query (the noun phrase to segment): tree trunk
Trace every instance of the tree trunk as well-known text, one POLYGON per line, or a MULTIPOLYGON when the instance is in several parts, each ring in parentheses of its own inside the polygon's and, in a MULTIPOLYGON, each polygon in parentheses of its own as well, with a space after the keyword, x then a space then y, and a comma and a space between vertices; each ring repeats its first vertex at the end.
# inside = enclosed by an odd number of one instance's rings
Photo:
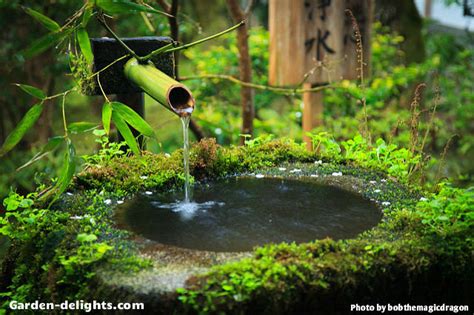
MULTIPOLYGON (((252 82, 252 72, 248 41, 248 23, 245 24, 237 29, 237 36, 239 55, 239 64, 240 80, 244 82, 252 82)), ((247 135, 253 136, 253 123, 254 115, 253 92, 252 88, 241 86, 241 96, 242 118, 242 126, 241 133, 247 135)), ((227 0, 228 7, 234 23, 237 23, 248 18, 250 10, 250 4, 247 10, 243 11, 240 6, 238 0, 227 0)), ((242 137, 240 143, 244 144, 246 138, 242 137)))

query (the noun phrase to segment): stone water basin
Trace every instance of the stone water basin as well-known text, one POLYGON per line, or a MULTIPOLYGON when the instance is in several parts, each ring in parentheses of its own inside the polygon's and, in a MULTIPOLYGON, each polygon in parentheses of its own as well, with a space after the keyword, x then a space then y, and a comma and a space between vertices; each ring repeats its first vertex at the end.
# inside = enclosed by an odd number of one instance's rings
POLYGON ((160 193, 149 195, 139 194, 118 208, 117 219, 121 226, 144 238, 162 244, 193 250, 220 252, 240 252, 251 251, 253 247, 270 243, 291 242, 301 243, 328 237, 335 239, 352 238, 376 225, 383 216, 376 204, 364 198, 359 194, 339 187, 318 182, 309 178, 264 178, 245 176, 218 180, 211 183, 195 186, 192 202, 186 203, 182 202, 182 192, 160 193))

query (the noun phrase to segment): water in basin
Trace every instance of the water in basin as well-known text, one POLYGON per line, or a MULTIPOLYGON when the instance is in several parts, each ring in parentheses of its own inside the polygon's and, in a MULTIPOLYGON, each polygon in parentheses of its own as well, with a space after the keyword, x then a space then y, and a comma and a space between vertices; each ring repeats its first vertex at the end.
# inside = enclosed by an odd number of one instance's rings
POLYGON ((376 225, 381 220, 381 213, 375 204, 354 193, 332 186, 324 185, 308 180, 240 177, 216 181, 208 185, 194 187, 192 202, 183 202, 182 192, 156 194, 152 196, 140 195, 122 205, 118 210, 117 217, 120 224, 146 238, 165 244, 191 249, 217 251, 247 251, 258 245, 283 242, 303 242, 330 237, 335 239, 350 238, 376 225))

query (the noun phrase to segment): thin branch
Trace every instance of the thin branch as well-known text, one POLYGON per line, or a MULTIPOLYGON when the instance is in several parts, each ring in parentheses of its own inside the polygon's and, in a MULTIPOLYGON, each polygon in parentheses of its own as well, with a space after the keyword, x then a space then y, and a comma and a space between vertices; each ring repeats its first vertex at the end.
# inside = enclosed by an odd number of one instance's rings
POLYGON ((176 47, 177 44, 178 43, 173 41, 173 42, 157 49, 146 55, 142 57, 138 57, 139 61, 146 61, 157 55, 163 54, 164 53, 168 53, 168 49, 173 48, 171 47, 176 47))
POLYGON ((253 4, 253 0, 248 0, 247 6, 245 10, 244 11, 245 16, 248 17, 252 8, 253 4))
POLYGON ((82 15, 87 5, 85 3, 82 7, 71 16, 68 18, 67 19, 65 24, 60 27, 59 31, 62 31, 68 26, 72 23, 78 18, 82 15))
POLYGON ((140 12, 140 14, 145 24, 149 30, 149 31, 153 33, 157 31, 156 30, 152 23, 150 21, 145 12, 140 12))
POLYGON ((126 54, 116 59, 110 63, 106 66, 94 73, 90 75, 87 79, 88 80, 92 79, 93 77, 97 75, 97 76, 102 72, 109 68, 116 63, 126 58, 130 57, 130 54, 126 54))
POLYGON ((68 136, 68 131, 66 118, 65 109, 65 104, 66 94, 64 94, 62 100, 62 113, 63 125, 66 139, 68 136))
POLYGON ((107 30, 119 43, 123 48, 127 50, 127 52, 137 59, 141 61, 141 57, 137 55, 134 51, 123 42, 114 32, 107 24, 103 16, 102 15, 98 15, 97 19, 107 30))
POLYGON ((148 61, 151 57, 156 56, 162 54, 174 52, 186 49, 213 39, 221 36, 232 31, 245 24, 245 20, 221 32, 217 33, 205 38, 186 44, 177 47, 175 42, 169 44, 151 52, 151 53, 145 56, 139 56, 127 45, 119 38, 107 24, 102 16, 98 16, 97 18, 99 21, 107 30, 119 43, 127 52, 139 61, 142 62, 148 61))
POLYGON ((157 0, 157 3, 163 8, 166 13, 170 13, 171 8, 170 4, 169 4, 164 0, 157 0))
POLYGON ((104 97, 107 103, 110 103, 110 101, 107 96, 102 87, 100 80, 100 74, 97 74, 97 81, 102 94, 104 97))
POLYGON ((208 79, 213 79, 226 80, 242 86, 261 90, 274 91, 272 92, 288 95, 300 94, 310 92, 315 92, 320 91, 326 89, 333 89, 337 87, 333 85, 323 85, 308 89, 309 88, 298 88, 300 87, 292 88, 277 87, 273 86, 256 84, 242 81, 234 77, 229 75, 217 74, 202 74, 204 75, 182 77, 181 81, 193 80, 208 79))
POLYGON ((221 32, 217 33, 205 38, 186 44, 167 50, 162 53, 168 53, 172 52, 186 49, 205 42, 221 36, 234 30, 245 24, 245 20, 244 20, 239 23, 221 32))
POLYGON ((165 15, 165 16, 169 17, 173 17, 173 16, 166 12, 161 11, 156 9, 155 8, 144 1, 140 1, 140 4, 152 10, 152 13, 165 15))
POLYGON ((434 120, 438 105, 439 105, 441 97, 440 94, 440 89, 438 84, 435 88, 435 96, 433 109, 432 109, 427 128, 426 129, 419 151, 421 153, 423 152, 429 133, 430 132, 434 122, 434 120))
POLYGON ((56 98, 60 96, 65 96, 69 93, 77 89, 75 88, 77 87, 74 87, 70 89, 63 92, 59 93, 55 95, 49 96, 44 99, 44 101, 49 100, 56 98))

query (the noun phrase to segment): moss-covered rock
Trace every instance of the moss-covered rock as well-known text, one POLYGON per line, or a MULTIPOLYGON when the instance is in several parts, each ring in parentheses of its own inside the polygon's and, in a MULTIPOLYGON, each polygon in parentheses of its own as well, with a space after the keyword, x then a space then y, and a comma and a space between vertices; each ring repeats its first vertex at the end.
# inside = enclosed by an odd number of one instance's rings
POLYGON ((191 171, 197 183, 238 174, 264 174, 268 176, 290 176, 318 181, 357 192, 377 202, 384 213, 382 221, 378 226, 355 239, 336 241, 329 239, 302 244, 283 244, 263 246, 250 253, 218 253, 187 250, 164 245, 140 238, 120 229, 114 219, 114 202, 144 190, 168 190, 182 187, 184 178, 181 163, 183 153, 179 150, 170 155, 145 153, 141 156, 121 156, 103 160, 100 164, 90 165, 76 177, 74 185, 52 209, 44 209, 32 195, 26 202, 21 196, 11 196, 11 204, 21 205, 22 211, 12 210, 2 222, 2 231, 12 239, 9 253, 3 261, 0 286, 8 299, 62 302, 70 299, 99 300, 114 302, 146 302, 146 309, 159 313, 273 313, 332 312, 347 313, 351 303, 439 303, 468 304, 473 281, 473 191, 443 187, 438 195, 432 195, 418 187, 403 185, 396 179, 385 176, 380 163, 371 168, 361 168, 352 154, 350 160, 339 155, 337 164, 331 163, 329 157, 320 162, 320 156, 289 140, 254 142, 242 147, 222 148, 212 140, 204 140, 191 149, 191 171))

